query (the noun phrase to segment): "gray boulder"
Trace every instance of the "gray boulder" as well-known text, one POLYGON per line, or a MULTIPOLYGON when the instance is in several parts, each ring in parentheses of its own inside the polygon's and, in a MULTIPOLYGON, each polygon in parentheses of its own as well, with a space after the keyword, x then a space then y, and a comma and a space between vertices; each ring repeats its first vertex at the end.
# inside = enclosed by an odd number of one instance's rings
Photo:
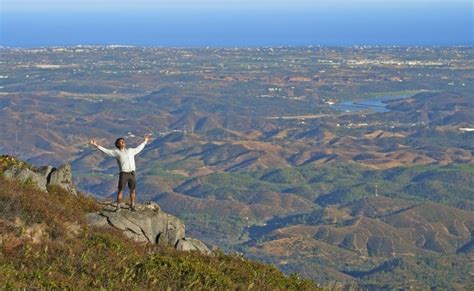
POLYGON ((211 252, 207 246, 201 241, 196 239, 186 237, 184 238, 179 240, 177 244, 176 245, 176 249, 184 251, 198 251, 205 254, 211 254, 211 252))
POLYGON ((47 186, 50 185, 59 186, 67 191, 72 194, 77 195, 77 192, 73 184, 72 179, 72 172, 71 168, 69 164, 65 164, 56 169, 51 166, 44 166, 34 171, 24 167, 18 167, 16 164, 7 169, 3 174, 4 178, 18 180, 22 182, 30 182, 37 186, 40 190, 47 191, 47 186))
POLYGON ((21 168, 14 165, 7 169, 3 174, 4 177, 8 179, 14 179, 26 183, 32 183, 38 188, 43 191, 47 191, 47 180, 45 176, 39 173, 33 171, 27 168, 21 168))
POLYGON ((119 212, 115 211, 115 203, 104 204, 104 208, 100 211, 96 213, 87 214, 87 221, 89 225, 101 227, 107 225, 120 230, 128 237, 139 242, 148 242, 154 244, 159 244, 170 245, 178 249, 186 251, 196 250, 206 254, 211 253, 205 244, 197 240, 189 238, 185 238, 185 226, 183 222, 174 216, 164 212, 160 208, 158 204, 150 202, 148 204, 136 204, 136 211, 131 211, 128 206, 123 206, 119 212))
POLYGON ((41 167, 37 170, 37 174, 38 173, 42 175, 48 180, 49 176, 51 172, 54 168, 50 165, 48 165, 46 166, 41 167))
POLYGON ((77 192, 73 184, 72 177, 72 170, 70 165, 69 164, 65 164, 56 169, 53 168, 48 176, 48 185, 51 185, 58 186, 75 195, 77 195, 77 192))
POLYGON ((88 225, 99 227, 109 226, 109 224, 107 219, 108 218, 104 216, 99 214, 100 213, 90 213, 86 214, 86 221, 88 225))

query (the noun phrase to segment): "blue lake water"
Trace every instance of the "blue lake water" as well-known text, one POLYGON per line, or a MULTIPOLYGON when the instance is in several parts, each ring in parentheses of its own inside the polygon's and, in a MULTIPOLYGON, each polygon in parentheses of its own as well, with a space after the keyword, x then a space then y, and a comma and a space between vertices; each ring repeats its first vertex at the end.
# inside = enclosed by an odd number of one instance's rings
POLYGON ((357 101, 345 101, 331 106, 334 110, 349 112, 357 112, 370 110, 371 111, 381 113, 390 111, 387 107, 387 101, 399 99, 409 97, 406 95, 401 95, 399 96, 385 96, 373 98, 366 99, 357 101))

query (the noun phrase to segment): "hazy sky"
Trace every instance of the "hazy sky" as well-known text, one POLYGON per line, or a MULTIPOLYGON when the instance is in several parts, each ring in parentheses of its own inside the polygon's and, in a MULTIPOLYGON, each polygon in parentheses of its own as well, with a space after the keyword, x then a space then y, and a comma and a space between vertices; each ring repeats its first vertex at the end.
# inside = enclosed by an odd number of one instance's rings
POLYGON ((307 45, 311 44, 338 45, 366 44, 399 45, 470 45, 474 44, 473 27, 473 0, 0 0, 0 45, 11 46, 30 46, 89 44, 118 44, 184 46, 250 46, 273 45, 307 45))
POLYGON ((402 7, 404 6, 409 7, 413 5, 449 5, 468 4, 472 6, 472 0, 360 0, 356 1, 352 0, 134 0, 31 0, 0 0, 1 5, 0 9, 5 12, 14 11, 25 11, 25 12, 58 10, 69 11, 99 11, 106 10, 110 11, 125 10, 175 9, 255 9, 296 8, 300 7, 315 8, 336 7, 338 8, 363 6, 370 7, 397 6, 402 7))

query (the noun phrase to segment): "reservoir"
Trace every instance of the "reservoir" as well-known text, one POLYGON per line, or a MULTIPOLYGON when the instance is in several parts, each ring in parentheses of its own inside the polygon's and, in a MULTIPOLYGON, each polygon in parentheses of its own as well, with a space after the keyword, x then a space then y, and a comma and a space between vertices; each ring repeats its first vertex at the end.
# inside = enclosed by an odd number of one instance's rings
POLYGON ((355 101, 345 101, 331 106, 334 110, 349 112, 370 111, 380 113, 391 111, 386 108, 387 103, 385 102, 398 99, 406 98, 410 95, 399 95, 397 96, 386 96, 376 97, 355 101))

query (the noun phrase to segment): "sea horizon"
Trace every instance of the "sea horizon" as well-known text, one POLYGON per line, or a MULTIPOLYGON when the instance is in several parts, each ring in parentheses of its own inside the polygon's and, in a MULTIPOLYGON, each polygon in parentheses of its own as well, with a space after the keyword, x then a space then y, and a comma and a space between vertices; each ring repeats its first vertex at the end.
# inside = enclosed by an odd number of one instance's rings
POLYGON ((36 13, 18 12, 2 13, 0 41, 1 46, 30 48, 35 47, 87 45, 126 45, 150 47, 263 47, 290 46, 417 46, 474 46, 472 19, 469 11, 460 15, 458 9, 445 9, 423 15, 416 11, 407 12, 401 21, 395 13, 383 11, 375 12, 369 15, 353 12, 342 12, 325 16, 324 11, 301 11, 289 14, 279 11, 236 13, 202 12, 204 13, 183 12, 179 15, 167 13, 110 13, 100 12, 90 13, 84 12, 70 13, 54 12, 36 13), (446 20, 440 22, 440 16, 446 20))
POLYGON ((59 46, 90 45, 127 45, 149 47, 233 47, 328 46, 474 46, 472 7, 468 5, 438 5, 426 6, 420 5, 412 7, 393 7, 389 9, 359 7, 347 9, 341 8, 328 11, 323 9, 303 9, 299 8, 258 10, 200 10, 116 11, 45 11, 41 12, 23 11, 0 11, 0 46, 25 48, 59 46))

